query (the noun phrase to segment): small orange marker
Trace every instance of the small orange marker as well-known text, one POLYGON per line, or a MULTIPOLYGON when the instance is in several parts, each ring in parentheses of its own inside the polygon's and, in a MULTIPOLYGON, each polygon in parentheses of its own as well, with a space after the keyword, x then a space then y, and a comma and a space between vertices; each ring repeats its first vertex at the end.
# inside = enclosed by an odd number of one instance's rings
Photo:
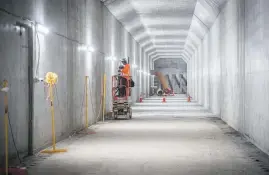
POLYGON ((191 102, 191 97, 189 95, 187 101, 190 102, 191 102))

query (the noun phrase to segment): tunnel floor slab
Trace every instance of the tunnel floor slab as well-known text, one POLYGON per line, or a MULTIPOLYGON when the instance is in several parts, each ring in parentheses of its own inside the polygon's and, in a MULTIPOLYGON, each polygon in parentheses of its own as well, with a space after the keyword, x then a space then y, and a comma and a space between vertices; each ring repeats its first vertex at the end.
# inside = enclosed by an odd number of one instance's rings
POLYGON ((37 155, 34 163, 32 162, 28 169, 30 175, 99 175, 185 175, 233 175, 262 175, 269 174, 269 164, 268 157, 239 134, 218 118, 201 115, 196 110, 197 118, 194 114, 190 118, 185 110, 186 115, 182 115, 174 116, 164 109, 163 115, 147 115, 150 111, 142 113, 137 113, 132 120, 116 120, 98 124, 91 127, 91 132, 78 135, 57 145, 60 147, 66 147, 69 152, 49 156, 41 155, 37 155), (168 112, 165 116, 165 111, 168 112))

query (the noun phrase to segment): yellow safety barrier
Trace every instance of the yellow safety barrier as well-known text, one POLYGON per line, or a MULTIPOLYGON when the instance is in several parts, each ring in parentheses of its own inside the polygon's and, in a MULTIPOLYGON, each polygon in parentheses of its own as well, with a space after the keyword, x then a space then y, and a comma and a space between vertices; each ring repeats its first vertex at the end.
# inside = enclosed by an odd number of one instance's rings
POLYGON ((52 150, 45 150, 40 153, 54 153, 67 152, 67 150, 65 149, 56 149, 56 143, 55 128, 55 124, 54 107, 54 103, 53 88, 57 83, 58 82, 58 78, 57 74, 50 72, 49 72, 46 74, 45 81, 49 86, 49 90, 50 104, 51 112, 52 130, 52 150))
POLYGON ((103 123, 105 119, 105 106, 106 100, 105 102, 106 98, 106 74, 104 74, 104 77, 103 82, 104 80, 103 85, 103 123))
POLYGON ((89 78, 87 75, 85 78, 85 96, 86 94, 85 101, 85 129, 88 129, 89 125, 88 116, 88 82, 89 78))
POLYGON ((4 80, 2 85, 2 89, 1 89, 4 93, 4 110, 5 108, 4 115, 4 125, 5 141, 5 174, 7 175, 9 174, 8 169, 9 162, 8 161, 8 155, 9 157, 8 152, 8 89, 7 91, 8 87, 8 81, 6 80, 4 80))

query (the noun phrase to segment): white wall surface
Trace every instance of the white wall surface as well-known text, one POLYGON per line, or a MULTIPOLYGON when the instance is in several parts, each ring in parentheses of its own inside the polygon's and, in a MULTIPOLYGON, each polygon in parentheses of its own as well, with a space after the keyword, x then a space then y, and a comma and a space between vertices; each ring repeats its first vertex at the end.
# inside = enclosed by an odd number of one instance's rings
POLYGON ((131 66, 131 73, 133 77, 134 83, 135 81, 135 86, 132 90, 132 99, 133 103, 137 101, 139 96, 142 92, 147 93, 149 87, 147 84, 148 75, 143 74, 138 72, 140 69, 149 73, 147 65, 146 67, 147 61, 147 56, 140 46, 127 31, 123 26, 111 13, 107 8, 108 7, 103 6, 104 26, 103 30, 104 32, 104 49, 105 57, 107 58, 111 56, 117 59, 113 61, 105 59, 105 72, 107 76, 107 86, 106 91, 107 89, 106 111, 109 112, 112 110, 112 96, 111 92, 112 86, 112 81, 111 77, 117 74, 120 59, 130 57, 129 61, 131 66), (134 64, 138 65, 138 68, 133 68, 132 65, 134 64))
POLYGON ((212 27, 203 40, 190 62, 192 80, 190 91, 196 100, 203 105, 219 116, 231 126, 242 133, 265 152, 269 154, 269 117, 268 119, 269 111, 268 105, 269 101, 268 91, 269 87, 269 64, 268 58, 269 32, 269 24, 267 18, 269 14, 269 1, 265 0, 236 0, 238 1, 230 0, 225 5, 212 27))
MULTIPOLYGON (((38 58, 40 58, 40 62, 37 74, 38 78, 44 78, 45 74, 51 71, 57 73, 59 77, 57 88, 57 96, 55 93, 55 112, 56 134, 57 141, 65 138, 74 131, 85 127, 85 102, 84 96, 85 76, 89 76, 89 124, 95 123, 101 107, 101 97, 104 73, 107 74, 107 89, 106 107, 107 111, 111 111, 111 76, 117 73, 118 61, 109 61, 105 59, 111 55, 118 59, 130 56, 131 65, 135 61, 139 69, 143 67, 148 72, 148 68, 142 60, 147 58, 147 54, 142 58, 140 54, 141 47, 131 36, 99 0, 85 0, 81 1, 67 0, 44 1, 40 0, 11 1, 5 0, 0 2, 0 7, 14 14, 31 20, 40 23, 49 28, 50 32, 48 35, 38 34, 39 40, 35 37, 34 71, 35 73, 38 58), (90 45, 94 47, 96 51, 94 53, 78 51, 78 47, 82 44, 90 45), (37 55, 40 47, 40 57, 37 55)), ((6 13, 0 12, 0 52, 1 58, 0 71, 0 80, 7 79, 12 83, 12 88, 9 95, 11 100, 9 102, 10 108, 12 112, 11 119, 11 124, 14 130, 15 140, 18 144, 19 151, 23 153, 27 153, 28 143, 28 102, 28 95, 27 76, 28 72, 27 57, 27 44, 28 38, 25 33, 21 36, 14 30, 7 30, 7 26, 11 26, 18 22, 26 22, 22 20, 6 13), (14 48, 6 47, 13 44, 14 48), (16 100, 14 97, 21 96, 16 100), (21 57, 21 60, 15 60, 21 57)), ((34 86, 34 134, 34 149, 37 150, 51 144, 51 130, 50 107, 45 88, 43 83, 36 83, 34 86)), ((133 101, 137 100, 139 91, 143 90, 147 92, 146 77, 143 82, 135 70, 132 69, 133 74, 136 85, 133 92, 133 101)), ((0 100, 0 114, 4 113, 3 103, 0 100)), ((3 132, 0 132, 0 143, 4 143, 3 139, 4 137, 3 132)), ((15 149, 11 146, 10 151, 11 155, 15 153, 15 149)), ((3 150, 3 144, 0 144, 0 150, 3 150)), ((0 160, 3 153, 4 152, 0 152, 0 160)), ((0 118, 0 123, 3 123, 2 118, 0 118)), ((2 92, 0 96, 3 100, 2 92)))

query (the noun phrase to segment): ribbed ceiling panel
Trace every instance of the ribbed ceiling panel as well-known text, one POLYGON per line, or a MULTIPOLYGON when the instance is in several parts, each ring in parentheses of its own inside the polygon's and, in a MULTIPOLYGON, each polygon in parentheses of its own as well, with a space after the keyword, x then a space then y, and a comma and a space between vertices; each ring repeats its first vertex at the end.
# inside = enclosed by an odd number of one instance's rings
POLYGON ((207 32, 214 22, 222 6, 227 0, 102 0, 114 16, 117 18, 148 53, 152 59, 161 58, 172 58, 177 57, 182 58, 186 61, 191 58, 194 52, 207 32))

